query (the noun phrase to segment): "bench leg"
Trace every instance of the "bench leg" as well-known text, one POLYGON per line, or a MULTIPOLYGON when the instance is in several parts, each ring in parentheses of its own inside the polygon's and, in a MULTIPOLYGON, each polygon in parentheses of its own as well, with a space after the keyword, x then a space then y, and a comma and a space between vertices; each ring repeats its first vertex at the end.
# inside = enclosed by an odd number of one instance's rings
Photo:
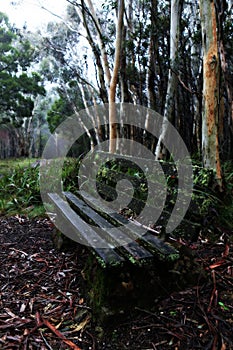
POLYGON ((92 255, 90 255, 86 264, 84 275, 86 280, 87 292, 89 296, 90 305, 93 311, 93 318, 97 324, 102 324, 107 323, 110 321, 119 320, 119 317, 123 318, 127 315, 135 310, 135 307, 153 307, 160 298, 168 296, 171 291, 167 288, 168 282, 166 272, 169 268, 163 264, 163 268, 155 264, 148 266, 141 267, 130 264, 120 268, 103 269, 98 263, 92 255), (164 273, 160 274, 163 269, 164 273))

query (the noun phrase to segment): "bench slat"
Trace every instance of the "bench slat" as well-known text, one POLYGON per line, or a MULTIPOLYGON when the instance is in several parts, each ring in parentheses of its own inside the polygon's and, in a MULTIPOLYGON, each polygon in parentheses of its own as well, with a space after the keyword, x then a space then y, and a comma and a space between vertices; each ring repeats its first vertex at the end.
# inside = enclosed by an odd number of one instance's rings
POLYGON ((117 228, 102 216, 101 216, 84 202, 72 193, 70 192, 64 192, 65 195, 69 202, 77 209, 79 214, 84 215, 85 220, 91 219, 94 223, 101 227, 103 234, 106 239, 110 238, 114 244, 118 244, 118 247, 116 249, 128 258, 130 257, 135 262, 140 263, 140 259, 148 259, 152 260, 153 256, 150 252, 140 245, 130 237, 125 234, 120 228, 117 228), (110 230, 114 227, 114 231, 110 230))
MULTIPOLYGON (((54 193, 49 193, 48 196, 59 211, 63 218, 67 221, 67 225, 72 225, 73 230, 72 231, 69 238, 74 239, 72 240, 77 241, 77 234, 79 239, 85 244, 91 247, 95 246, 97 248, 92 248, 99 256, 103 261, 105 265, 120 265, 124 262, 124 258, 120 256, 114 251, 110 245, 108 248, 100 248, 102 247, 106 247, 106 242, 100 237, 98 232, 91 227, 77 215, 73 209, 71 209, 67 202, 61 198, 58 194, 54 193)), ((61 218, 56 218, 56 220, 61 221, 61 218)))
POLYGON ((136 240, 140 240, 142 244, 154 254, 156 254, 158 258, 163 260, 164 257, 168 257, 172 255, 173 257, 178 256, 178 251, 174 248, 168 244, 152 234, 149 230, 145 233, 145 229, 139 225, 136 224, 132 221, 130 221, 117 212, 113 212, 112 209, 106 206, 97 199, 91 196, 87 193, 83 191, 77 193, 92 206, 93 208, 106 218, 110 218, 115 221, 116 224, 120 225, 124 225, 125 230, 129 231, 129 236, 134 238, 136 240))

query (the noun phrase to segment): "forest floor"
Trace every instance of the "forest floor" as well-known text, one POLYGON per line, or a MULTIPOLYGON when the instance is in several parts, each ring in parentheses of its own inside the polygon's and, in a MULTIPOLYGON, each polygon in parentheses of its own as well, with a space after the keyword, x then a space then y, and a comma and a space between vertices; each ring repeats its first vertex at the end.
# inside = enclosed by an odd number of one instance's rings
POLYGON ((233 349, 233 244, 226 238, 232 233, 216 228, 219 238, 215 243, 202 240, 191 246, 195 251, 196 260, 207 275, 206 279, 198 284, 181 291, 170 293, 156 304, 152 309, 133 309, 123 319, 119 319, 101 328, 94 323, 91 316, 91 312, 85 292, 83 276, 83 269, 87 256, 87 252, 77 245, 59 251, 54 248, 52 240, 53 226, 47 218, 30 219, 19 215, 8 217, 0 217, 0 349, 41 349, 71 349, 78 350, 131 349, 149 350, 174 349, 180 350, 197 349, 205 349, 218 350, 233 349))

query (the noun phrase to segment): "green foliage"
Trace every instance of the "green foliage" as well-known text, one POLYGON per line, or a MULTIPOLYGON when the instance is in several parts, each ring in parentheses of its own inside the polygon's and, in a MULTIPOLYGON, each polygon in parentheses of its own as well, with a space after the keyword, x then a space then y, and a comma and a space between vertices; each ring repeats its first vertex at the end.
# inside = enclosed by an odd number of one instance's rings
POLYGON ((63 181, 63 185, 65 189, 65 190, 74 192, 77 191, 78 187, 78 173, 80 162, 80 160, 76 158, 67 158, 64 165, 63 170, 62 177, 63 181))
POLYGON ((204 188, 210 188, 212 184, 213 186, 214 175, 213 171, 210 169, 194 166, 193 169, 194 176, 193 181, 195 187, 196 184, 196 186, 204 188))
POLYGON ((27 71, 34 59, 34 49, 31 45, 28 40, 24 39, 20 33, 11 26, 6 15, 0 13, 0 95, 0 124, 7 121, 12 123, 16 126, 20 126, 23 122, 23 118, 31 116, 34 105, 33 98, 39 94, 45 95, 45 90, 42 86, 40 77, 37 73, 29 72, 27 71), (7 114, 7 119, 5 118, 7 114))
MULTIPOLYGON (((83 76, 83 71, 87 66, 87 56, 86 51, 78 48, 79 38, 78 30, 80 22, 80 19, 74 7, 70 6, 69 5, 67 13, 67 24, 70 20, 69 26, 65 23, 56 23, 50 22, 47 27, 47 32, 39 43, 40 47, 40 55, 41 59, 40 66, 40 70, 45 79, 53 83, 57 83, 56 88, 60 101, 53 106, 52 110, 56 113, 62 113, 61 121, 62 119, 74 113, 73 106, 75 106, 78 110, 83 107, 82 100, 78 83, 81 82, 85 86, 81 77, 83 76), (76 28, 76 30, 72 30, 71 28, 76 28)), ((59 125, 54 122, 51 125, 51 129, 59 125)), ((49 118, 53 117, 52 112, 49 118)))
POLYGON ((225 188, 228 193, 233 193, 233 166, 232 161, 228 161, 224 163, 222 167, 224 181, 225 185, 225 188))
POLYGON ((55 101, 51 108, 48 112, 47 119, 49 126, 50 132, 53 133, 59 124, 63 122, 67 116, 68 116, 73 114, 73 110, 68 106, 64 99, 59 98, 59 99, 55 101))
POLYGON ((206 169, 199 167, 194 167, 194 184, 193 199, 193 203, 196 203, 196 211, 200 216, 209 220, 211 215, 211 218, 209 226, 213 225, 216 220, 221 224, 222 224, 226 227, 233 228, 233 203, 232 199, 233 195, 233 169, 232 162, 230 161, 224 163, 222 167, 223 174, 224 188, 224 193, 219 193, 215 188, 215 179, 214 172, 210 169, 206 169), (209 212, 212 211, 212 214, 209 212))
POLYGON ((224 192, 222 196, 222 199, 220 207, 220 222, 231 230, 233 229, 233 168, 232 161, 229 161, 224 163, 222 168, 223 172, 224 184, 224 192))
POLYGON ((38 176, 38 169, 30 167, 25 168, 17 167, 12 170, 10 174, 5 174, 0 180, 1 197, 0 208, 2 212, 20 211, 29 207, 33 205, 37 205, 41 203, 38 176))
POLYGON ((12 158, 8 158, 10 159, 0 159, 0 174, 1 176, 6 175, 11 173, 13 169, 18 168, 24 168, 28 167, 33 163, 34 163, 36 159, 26 158, 16 158, 18 159, 12 158))
POLYGON ((215 179, 213 170, 195 166, 193 168, 193 193, 192 202, 196 209, 196 214, 205 217, 208 213, 210 208, 214 209, 218 206, 220 202, 217 194, 214 189, 215 179))
MULTIPOLYGON (((16 213, 22 212, 27 213, 32 216, 39 215, 44 213, 40 194, 39 179, 39 167, 31 166, 36 160, 28 159, 18 159, 14 160, 0 160, 1 173, 0 182, 0 190, 1 194, 0 203, 0 213, 16 213)), ((65 190, 70 190, 75 191, 77 188, 78 180, 77 179, 79 160, 70 158, 67 158, 62 170, 63 185, 65 190)), ((52 179, 49 180, 49 187, 52 188, 52 179)))
POLYGON ((221 310, 227 311, 231 310, 222 302, 218 302, 218 305, 223 309, 221 310))
MULTIPOLYGON (((153 186, 156 196, 159 196, 158 190, 158 186, 164 189, 166 185, 167 193, 166 199, 162 213, 156 224, 165 227, 168 220, 171 214, 177 199, 178 189, 178 175, 175 170, 172 174, 172 169, 169 165, 170 163, 163 162, 164 172, 163 179, 159 178, 157 173, 151 174, 145 173, 141 170, 129 165, 129 163, 122 164, 114 161, 110 161, 100 168, 97 178, 98 181, 97 188, 100 194, 107 200, 111 200, 116 198, 116 183, 123 178, 129 180, 134 188, 133 198, 128 206, 137 215, 142 208, 144 202, 151 206, 156 208, 157 203, 152 196, 148 196, 148 187, 147 180, 150 181, 150 190, 153 186)), ((197 166, 193 166, 193 192, 190 207, 185 216, 185 220, 179 226, 174 233, 175 236, 183 236, 187 238, 195 237, 196 229, 201 226, 204 222, 208 222, 210 215, 217 215, 222 202, 219 197, 219 195, 216 191, 214 185, 215 184, 213 171, 209 169, 205 169, 197 166), (187 231, 187 226, 190 229, 187 231)), ((126 194, 127 189, 123 190, 126 194)), ((124 214, 128 214, 124 210, 124 214)), ((211 224, 215 222, 213 220, 211 224)))
MULTIPOLYGON (((32 159, 18 159, 14 160, 0 160, 1 175, 0 180, 0 189, 1 193, 0 208, 0 213, 24 212, 33 216, 43 214, 44 210, 41 201, 39 183, 39 167, 31 166, 36 161, 32 159)), ((213 184, 214 175, 212 171, 194 166, 194 184, 193 195, 190 209, 186 217, 191 223, 200 225, 204 220, 208 221, 210 215, 216 214, 219 222, 232 229, 233 215, 233 207, 232 203, 233 189, 233 169, 231 163, 224 163, 225 193, 220 195, 214 191, 213 184)), ((109 188, 114 189, 117 173, 128 179, 134 179, 136 186, 134 196, 137 200, 137 204, 142 201, 147 201, 147 185, 142 171, 132 167, 125 167, 121 164, 112 161, 108 163, 108 167, 102 167, 98 175, 98 180, 103 182, 106 187, 104 193, 109 195, 109 188)), ((76 192, 78 188, 78 178, 80 159, 76 158, 67 158, 62 169, 62 178, 64 190, 76 192)), ((177 179, 168 175, 167 180, 168 192, 165 210, 172 210, 177 194, 177 179)), ((211 221, 208 228, 214 224, 214 219, 211 215, 211 221)), ((52 187, 52 178, 48 181, 50 190, 52 187)), ((133 202, 134 209, 136 204, 133 202)), ((153 180, 151 175, 151 181, 153 180)))
MULTIPOLYGON (((73 115, 74 111, 73 107, 71 103, 67 98, 67 96, 62 97, 60 94, 60 98, 55 101, 51 107, 47 114, 47 119, 51 133, 53 133, 58 126, 69 116, 73 115)), ((76 100, 77 104, 75 103, 76 107, 78 108, 82 108, 83 106, 78 96, 73 96, 74 100, 76 100)), ((73 95, 75 95, 74 92, 73 95)))
POLYGON ((105 163, 99 170, 97 177, 97 187, 99 194, 108 200, 116 199, 117 195, 116 186, 119 181, 124 180, 128 180, 131 184, 130 188, 125 188, 124 192, 126 193, 129 192, 129 197, 132 187, 134 191, 132 201, 129 207, 133 210, 139 210, 140 204, 142 200, 146 202, 148 193, 148 188, 146 179, 145 175, 140 167, 128 160, 113 160, 105 163))
POLYGON ((68 86, 65 92, 61 89, 58 89, 59 98, 54 102, 47 114, 47 120, 49 127, 51 133, 53 133, 58 126, 68 117, 74 114, 74 105, 76 110, 80 110, 84 108, 84 105, 82 99, 81 93, 76 81, 70 80, 69 83, 69 89, 68 86))

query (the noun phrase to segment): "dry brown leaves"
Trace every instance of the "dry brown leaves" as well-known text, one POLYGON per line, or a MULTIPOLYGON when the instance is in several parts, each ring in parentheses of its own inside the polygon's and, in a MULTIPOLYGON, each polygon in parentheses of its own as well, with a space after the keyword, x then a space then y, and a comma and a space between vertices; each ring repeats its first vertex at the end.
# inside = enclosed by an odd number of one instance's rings
POLYGON ((92 339, 83 334, 85 327, 90 323, 90 310, 85 304, 85 299, 81 296, 78 269, 79 264, 77 251, 59 252, 54 249, 51 242, 51 232, 53 228, 47 219, 30 221, 25 218, 17 216, 13 218, 1 219, 0 242, 1 246, 0 259, 0 349, 71 349, 78 350, 82 348, 81 344, 86 343, 86 348, 92 348, 92 339))
POLYGON ((82 269, 87 255, 78 247, 70 248, 65 251, 58 251, 54 249, 51 240, 51 234, 53 227, 47 219, 31 220, 18 216, 9 218, 0 218, 0 349, 6 350, 47 349, 115 350, 121 349, 160 350, 171 349, 176 350, 201 349, 220 350, 233 350, 233 244, 225 240, 215 244, 200 242, 198 246, 191 246, 195 251, 196 259, 206 273, 208 278, 194 286, 182 291, 168 294, 167 298, 158 301, 153 310, 138 309, 128 313, 124 317, 106 325, 104 329, 98 328, 98 333, 103 335, 100 341, 96 336, 97 329, 91 320, 91 311, 88 307, 82 277, 82 269))

